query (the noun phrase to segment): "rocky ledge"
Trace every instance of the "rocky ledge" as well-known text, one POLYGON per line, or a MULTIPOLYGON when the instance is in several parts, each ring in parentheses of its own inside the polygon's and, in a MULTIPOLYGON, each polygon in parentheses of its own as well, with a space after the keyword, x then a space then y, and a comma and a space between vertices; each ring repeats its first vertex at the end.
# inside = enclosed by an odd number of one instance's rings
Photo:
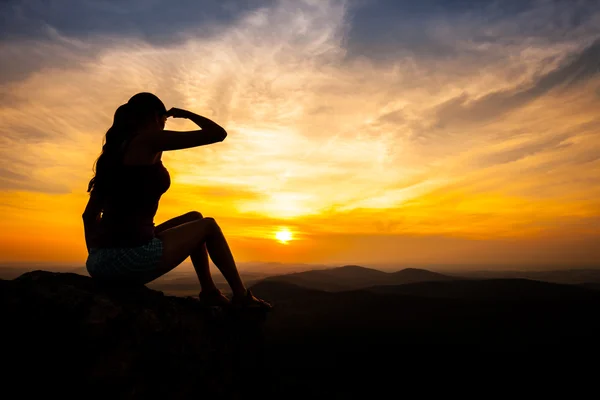
POLYGON ((22 397, 28 394, 76 395, 81 398, 99 397, 124 398, 232 398, 247 397, 252 391, 262 364, 264 313, 201 307, 196 299, 167 296, 146 287, 118 287, 103 285, 83 275, 34 271, 12 280, 0 280, 4 354, 3 359, 5 389, 22 397))

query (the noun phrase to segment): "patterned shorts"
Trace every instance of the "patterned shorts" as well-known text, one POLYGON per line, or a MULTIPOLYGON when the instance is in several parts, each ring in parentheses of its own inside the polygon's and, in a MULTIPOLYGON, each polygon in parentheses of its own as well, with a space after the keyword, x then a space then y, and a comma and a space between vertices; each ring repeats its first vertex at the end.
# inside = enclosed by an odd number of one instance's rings
POLYGON ((145 284, 157 278, 163 274, 158 268, 163 250, 163 244, 161 240, 155 237, 146 244, 137 247, 115 248, 91 248, 86 262, 87 270, 91 277, 96 279, 145 284))

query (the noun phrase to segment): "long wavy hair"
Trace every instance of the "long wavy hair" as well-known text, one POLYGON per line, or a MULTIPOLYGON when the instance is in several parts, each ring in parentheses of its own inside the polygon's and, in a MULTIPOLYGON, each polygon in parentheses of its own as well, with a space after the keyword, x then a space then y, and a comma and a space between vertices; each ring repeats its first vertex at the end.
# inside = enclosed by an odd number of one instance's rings
POLYGON ((138 134, 139 128, 147 125, 156 118, 167 112, 166 108, 162 101, 154 94, 146 92, 141 92, 130 98, 128 102, 118 107, 114 115, 113 123, 106 133, 104 140, 101 154, 95 162, 93 168, 95 175, 89 182, 87 191, 92 193, 92 190, 102 196, 106 193, 119 168, 122 164, 125 146, 132 138, 138 134))

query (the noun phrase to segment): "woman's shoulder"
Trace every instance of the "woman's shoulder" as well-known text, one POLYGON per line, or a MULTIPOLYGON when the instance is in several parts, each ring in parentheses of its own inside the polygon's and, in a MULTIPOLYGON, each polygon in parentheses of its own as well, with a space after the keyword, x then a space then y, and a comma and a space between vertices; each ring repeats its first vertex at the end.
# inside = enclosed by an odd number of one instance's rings
POLYGON ((123 158, 123 166, 140 167, 147 167, 151 166, 162 165, 162 159, 161 161, 162 152, 157 153, 148 151, 148 148, 140 143, 138 134, 138 137, 134 137, 126 149, 123 158))

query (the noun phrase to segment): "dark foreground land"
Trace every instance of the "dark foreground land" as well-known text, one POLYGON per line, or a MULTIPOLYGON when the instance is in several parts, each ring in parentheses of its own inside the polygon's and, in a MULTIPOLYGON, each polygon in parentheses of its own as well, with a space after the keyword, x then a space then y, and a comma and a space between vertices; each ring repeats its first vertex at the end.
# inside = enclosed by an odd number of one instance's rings
POLYGON ((515 380, 518 374, 530 382, 539 372, 545 376, 545 389, 551 376, 558 376, 564 381, 568 373, 591 362, 590 373, 594 371, 600 343, 600 291, 585 285, 567 285, 523 279, 443 279, 394 285, 377 285, 360 289, 328 292, 270 279, 255 284, 252 292, 273 302, 275 309, 267 314, 250 310, 201 308, 195 299, 169 296, 145 287, 106 287, 78 274, 34 271, 12 280, 0 280, 5 391, 16 390, 20 397, 30 394, 92 398, 331 398, 366 397, 360 393, 390 388, 399 393, 445 387, 440 379, 469 380, 469 387, 482 379, 504 387, 515 380))

